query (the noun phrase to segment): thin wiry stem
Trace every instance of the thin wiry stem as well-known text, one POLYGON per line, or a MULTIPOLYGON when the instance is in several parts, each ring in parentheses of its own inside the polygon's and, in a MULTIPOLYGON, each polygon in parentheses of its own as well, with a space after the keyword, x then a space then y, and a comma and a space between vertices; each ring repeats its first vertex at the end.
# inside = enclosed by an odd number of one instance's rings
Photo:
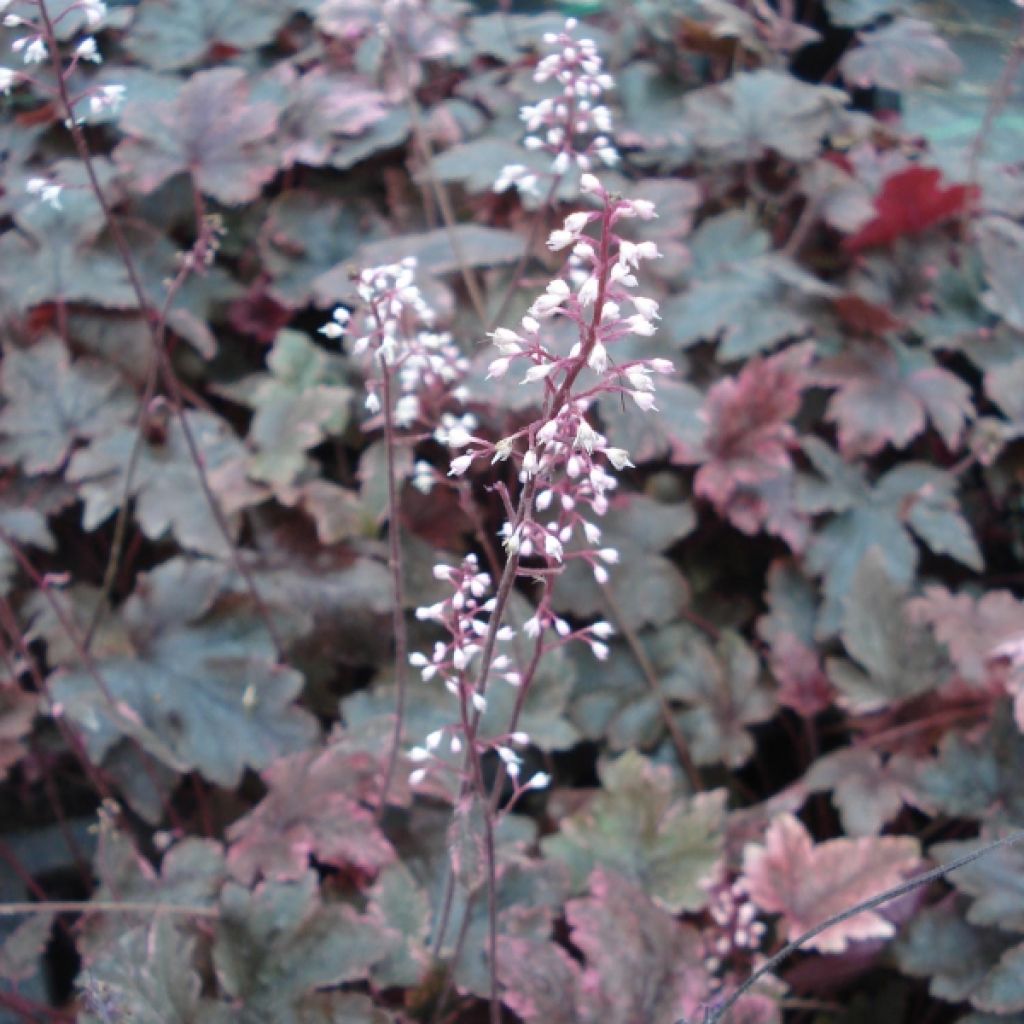
POLYGON ((392 368, 384 364, 381 374, 385 436, 388 506, 389 559, 392 582, 394 648, 395 652, 394 675, 396 688, 395 719, 390 751, 376 814, 378 822, 382 819, 386 809, 388 795, 396 772, 403 733, 406 701, 408 648, 405 612, 404 578, 401 539, 400 507, 395 454, 396 438, 393 403, 392 368))
MULTIPOLYGON (((130 245, 118 222, 97 174, 91 153, 81 128, 75 118, 72 100, 68 90, 66 76, 58 63, 55 68, 55 79, 60 106, 77 152, 84 166, 89 183, 103 214, 105 223, 128 275, 130 285, 149 332, 154 353, 192 462, 195 466, 202 491, 219 531, 223 536, 234 566, 247 587, 256 609, 267 629, 279 657, 283 656, 284 646, 250 570, 245 564, 234 542, 230 528, 210 485, 202 456, 186 414, 182 387, 166 349, 161 328, 155 317, 130 245)), ((45 0, 38 0, 42 33, 55 61, 59 61, 59 41, 45 0)), ((197 218, 202 216, 202 200, 193 180, 193 194, 196 201, 197 218)))
POLYGON ((772 972, 809 941, 828 929, 844 922, 866 911, 871 910, 942 878, 1002 847, 1012 845, 1024 840, 1024 829, 1014 832, 960 857, 947 864, 923 873, 850 907, 808 930, 768 959, 726 999, 706 1012, 704 1024, 720 1024, 734 1005, 766 975, 772 972))

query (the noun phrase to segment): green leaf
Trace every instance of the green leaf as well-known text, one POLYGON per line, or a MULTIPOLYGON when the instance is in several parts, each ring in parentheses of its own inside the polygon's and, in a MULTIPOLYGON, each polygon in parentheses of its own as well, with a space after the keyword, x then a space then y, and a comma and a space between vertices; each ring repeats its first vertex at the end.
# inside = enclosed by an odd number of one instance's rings
POLYGON ((704 884, 715 871, 721 856, 726 792, 721 790, 684 797, 679 792, 669 767, 659 767, 632 751, 607 764, 601 770, 602 786, 583 809, 563 820, 558 833, 540 840, 544 855, 568 864, 576 891, 582 890, 592 870, 599 866, 613 871, 639 886, 659 906, 672 913, 701 910, 707 903, 708 895, 704 884))
POLYGON ((26 473, 33 475, 60 469, 76 441, 101 437, 131 419, 137 402, 115 369, 87 358, 72 361, 65 346, 57 338, 49 338, 28 349, 7 349, 0 370, 0 390, 6 402, 0 414, 0 462, 20 464, 26 473))
MULTIPOLYGON (((965 917, 971 924, 1014 932, 1024 931, 1024 853, 1019 846, 1004 846, 951 873, 948 881, 972 901, 965 917)), ((934 844, 928 852, 941 863, 948 863, 985 846, 995 837, 987 835, 983 838, 934 844)))
POLYGON ((420 984, 432 961, 426 943, 431 923, 430 903, 426 895, 404 863, 396 862, 384 868, 370 891, 369 916, 381 925, 399 934, 402 939, 401 945, 371 968, 371 977, 374 983, 381 988, 414 986, 420 984))
POLYGON ((119 125, 126 137, 115 150, 115 159, 137 191, 148 194, 176 174, 189 172, 201 192, 228 206, 252 201, 275 174, 278 166, 271 153, 270 138, 277 124, 278 108, 270 102, 251 102, 245 72, 235 67, 196 72, 170 101, 127 101, 119 125))
POLYGON ((906 7, 905 0, 825 0, 825 5, 830 21, 837 25, 848 27, 860 27, 875 21, 885 15, 893 15, 906 7))
POLYGON ((269 373, 254 375, 223 389, 225 393, 253 409, 255 414, 249 428, 248 439, 255 452, 248 462, 248 474, 252 479, 276 485, 290 485, 310 465, 307 453, 330 436, 343 433, 348 424, 352 397, 352 391, 342 384, 342 360, 323 351, 299 331, 285 330, 277 338, 267 358, 269 373))
POLYGON ((371 966, 385 957, 397 946, 397 934, 346 905, 321 903, 316 875, 310 871, 292 883, 265 883, 251 891, 231 882, 223 890, 212 955, 219 980, 226 993, 244 1004, 243 1024, 272 1024, 287 1020, 296 1002, 316 989, 367 978, 371 966))
POLYGON ((989 289, 983 297, 983 302, 988 309, 1000 316, 1012 327, 1019 331, 1024 331, 1024 303, 1019 286, 1020 276, 1024 269, 1024 228, 1010 219, 990 217, 983 220, 979 226, 980 244, 989 289))
POLYGON ((686 119, 698 148, 714 163, 744 162, 759 159, 771 150, 795 162, 808 160, 817 155, 826 136, 841 125, 840 114, 848 101, 846 93, 837 89, 804 83, 790 74, 766 69, 751 72, 740 71, 723 83, 705 87, 688 93, 685 99, 686 119))
POLYGON ((825 600, 819 624, 819 634, 828 635, 840 626, 844 599, 869 548, 879 547, 888 575, 896 585, 909 586, 916 570, 919 555, 910 535, 913 530, 935 554, 947 554, 969 567, 980 571, 982 559, 969 527, 961 515, 954 494, 956 481, 949 474, 921 462, 904 462, 888 472, 872 486, 860 465, 848 464, 819 439, 807 437, 802 448, 822 478, 802 477, 798 493, 800 508, 809 513, 833 512, 831 519, 815 533, 807 552, 807 565, 811 572, 823 576, 825 600))
POLYGON ((949 901, 917 911, 906 932, 894 945, 895 954, 901 970, 913 976, 931 978, 929 990, 933 996, 953 1002, 960 1002, 971 997, 999 958, 1013 943, 1013 939, 995 930, 974 927, 964 919, 962 906, 949 901))
POLYGON ((735 768, 747 762, 754 750, 754 742, 747 727, 768 720, 775 712, 775 702, 771 691, 765 686, 759 658, 746 641, 733 630, 724 630, 713 647, 697 630, 681 629, 687 654, 677 662, 676 669, 661 681, 665 695, 692 705, 691 709, 681 713, 678 719, 689 741, 692 755, 698 764, 724 763, 735 768))
POLYGON ((86 1011, 79 1019, 85 1024, 103 1024, 119 1017, 137 1024, 193 1024, 199 1013, 201 981, 195 965, 196 938, 181 931, 172 917, 158 915, 152 923, 123 931, 116 944, 95 960, 77 982, 83 991, 86 1011))
POLYGON ((900 17, 871 31, 859 34, 859 45, 847 52, 839 63, 845 81, 859 88, 877 87, 899 92, 919 83, 948 81, 962 71, 962 64, 948 44, 936 31, 930 22, 917 19, 900 17))
POLYGON ((828 675, 844 693, 850 705, 858 712, 870 712, 939 688, 949 677, 949 665, 928 629, 910 622, 906 612, 905 591, 890 578, 882 551, 874 547, 869 549, 856 571, 845 604, 841 634, 844 646, 856 665, 837 659, 828 659, 828 675))
POLYGON ((354 207, 315 192, 295 189, 284 192, 270 204, 260 235, 259 245, 263 266, 272 279, 271 294, 287 305, 298 308, 307 304, 314 295, 314 281, 333 267, 350 262, 363 237, 365 229, 354 207))
POLYGON ((810 791, 833 790, 833 800, 839 811, 844 831, 851 836, 879 835, 884 826, 896 816, 906 803, 915 803, 917 778, 914 766, 906 757, 896 755, 885 760, 877 752, 866 747, 857 747, 838 751, 818 759, 804 777, 804 783, 810 791))
POLYGON ((736 210, 710 218, 701 225, 690 242, 693 261, 686 289, 663 304, 664 330, 671 341, 685 349, 702 341, 720 341, 718 357, 723 361, 745 357, 772 347, 785 338, 807 333, 811 322, 803 310, 808 301, 831 294, 832 290, 784 257, 770 252, 768 236, 745 211, 736 210))
MULTIPOLYGON (((136 500, 135 515, 145 535, 152 540, 162 539, 169 531, 184 549, 212 555, 227 555, 229 541, 224 537, 199 482, 197 468, 180 421, 176 417, 169 422, 164 439, 143 440, 126 495, 125 478, 137 440, 137 429, 128 425, 96 439, 72 456, 66 478, 77 487, 84 501, 83 528, 92 531, 116 512, 125 498, 136 500)), ((232 468, 245 460, 246 452, 225 421, 208 412, 188 410, 185 417, 217 501, 220 477, 232 483, 232 468)), ((238 533, 239 516, 226 509, 223 515, 232 534, 238 533)))
POLYGON ((159 70, 173 70, 193 66, 207 57, 216 45, 238 50, 254 49, 271 41, 281 25, 301 4, 284 0, 248 0, 243 4, 230 0, 156 0, 139 6, 137 15, 126 38, 126 45, 130 52, 144 63, 159 70))
POLYGON ((128 649, 94 659, 98 679, 87 667, 73 663, 55 673, 50 682, 54 700, 62 703, 64 715, 81 727, 90 755, 100 759, 121 735, 134 735, 160 760, 179 771, 198 770, 213 782, 230 788, 237 784, 245 767, 264 768, 277 756, 306 748, 317 734, 315 721, 292 703, 303 685, 300 674, 277 664, 275 652, 265 626, 253 608, 234 600, 219 601, 225 571, 215 564, 178 558, 143 576, 120 614, 128 649))

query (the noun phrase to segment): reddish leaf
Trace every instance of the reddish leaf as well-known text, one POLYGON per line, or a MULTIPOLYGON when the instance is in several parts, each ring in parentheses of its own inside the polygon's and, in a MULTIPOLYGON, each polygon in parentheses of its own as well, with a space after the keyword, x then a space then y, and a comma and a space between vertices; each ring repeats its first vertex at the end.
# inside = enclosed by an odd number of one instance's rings
POLYGON ((844 241, 844 248, 851 252, 858 252, 869 247, 886 245, 900 238, 920 234, 932 227, 962 214, 971 206, 979 193, 976 187, 963 185, 941 186, 941 173, 938 169, 913 166, 887 177, 875 199, 876 217, 844 241))
MULTIPOLYGON (((767 829, 763 846, 750 845, 744 852, 744 875, 751 899, 765 911, 782 915, 787 939, 792 941, 811 928, 839 912, 902 881, 919 862, 920 852, 917 840, 909 838, 888 838, 835 839, 817 845, 798 819, 786 813, 775 820, 767 829)), ((893 925, 876 911, 866 911, 823 932, 805 945, 824 953, 843 953, 851 941, 890 937, 894 931, 893 925)))
POLYGON ((954 594, 943 587, 934 585, 925 588, 923 596, 908 602, 907 613, 914 621, 931 625, 937 639, 947 647, 959 673, 970 684, 983 685, 988 677, 998 648, 1024 634, 1024 604, 1006 590, 991 590, 979 599, 966 594, 954 594))
POLYGON ((955 449, 974 411, 969 388, 962 380, 936 364, 928 353, 896 344, 879 343, 857 347, 817 366, 814 375, 818 383, 839 389, 829 401, 826 418, 838 424, 840 448, 846 456, 875 454, 888 443, 903 448, 922 432, 930 421, 950 450, 955 449))
POLYGON ((375 760, 365 754, 354 754, 342 748, 330 748, 316 755, 306 752, 277 760, 262 774, 270 792, 249 814, 234 823, 227 832, 232 844, 228 861, 234 875, 249 884, 258 876, 280 880, 299 879, 308 868, 311 855, 322 863, 338 867, 351 866, 372 874, 394 859, 393 848, 374 823, 372 813, 358 803, 363 791, 376 786, 373 781, 378 771, 375 760))
POLYGON ((592 1019, 611 1024, 632 1024, 642 1021, 652 1024, 673 1024, 681 1018, 693 1021, 710 993, 710 980, 700 965, 703 959, 701 938, 692 926, 682 925, 669 914, 655 907, 640 890, 612 872, 596 869, 590 879, 591 897, 569 902, 566 909, 574 945, 585 954, 587 965, 582 984, 592 999, 592 1019))
POLYGON ((747 363, 737 377, 727 377, 716 383, 708 393, 704 408, 709 427, 700 460, 703 464, 696 474, 694 490, 722 511, 738 488, 762 484, 788 472, 793 467, 789 450, 797 437, 789 421, 799 409, 801 392, 807 381, 805 371, 813 353, 813 346, 801 343, 766 359, 756 358, 747 363))
POLYGON ((772 672, 779 684, 775 697, 779 703, 792 709, 804 717, 811 718, 830 706, 835 696, 835 691, 828 679, 818 653, 794 634, 780 634, 773 639, 769 664, 772 672))
POLYGON ((853 292, 834 299, 833 308, 845 326, 854 333, 881 337, 889 332, 904 327, 904 322, 883 306, 872 302, 853 292))

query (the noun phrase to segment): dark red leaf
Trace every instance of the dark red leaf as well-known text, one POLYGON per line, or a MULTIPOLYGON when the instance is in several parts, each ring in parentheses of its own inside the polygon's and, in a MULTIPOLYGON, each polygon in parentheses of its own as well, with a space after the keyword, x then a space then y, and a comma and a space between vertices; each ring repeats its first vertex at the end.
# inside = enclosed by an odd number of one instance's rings
POLYGON ((899 238, 918 234, 964 213, 976 199, 979 190, 974 186, 956 185, 941 187, 941 173, 938 169, 913 166, 896 173, 887 178, 875 200, 876 216, 863 227, 844 241, 844 248, 851 252, 857 252, 870 247, 887 245, 899 238))

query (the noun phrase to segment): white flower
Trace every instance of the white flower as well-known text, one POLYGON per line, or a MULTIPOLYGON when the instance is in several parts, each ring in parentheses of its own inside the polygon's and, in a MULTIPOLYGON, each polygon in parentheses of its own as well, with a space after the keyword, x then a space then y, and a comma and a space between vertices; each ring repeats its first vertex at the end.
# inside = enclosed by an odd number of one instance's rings
POLYGON ((582 192, 588 194, 599 194, 604 191, 599 180, 595 175, 588 173, 584 173, 580 179, 580 187, 582 192))
POLYGON ((409 785, 415 786, 421 783, 426 778, 426 770, 421 768, 411 772, 408 778, 409 785))
POLYGON ((653 299, 641 296, 632 296, 631 301, 639 314, 649 320, 660 319, 659 310, 659 303, 653 299))
POLYGON ((375 415, 381 411, 381 403, 379 398, 375 392, 369 392, 367 395, 364 403, 367 410, 373 415, 375 415))
POLYGON ((0 93, 9 94, 13 86, 19 77, 17 72, 11 69, 4 67, 0 67, 0 93))
POLYGON ((628 467, 635 467, 630 459, 629 454, 626 450, 621 448, 612 447, 604 449, 604 454, 615 469, 620 471, 628 467))
POLYGON ((658 411, 655 402, 654 397, 650 392, 644 391, 631 391, 630 393, 639 408, 644 411, 658 411))
POLYGON ((509 357, 500 357, 489 364, 487 379, 497 379, 502 377, 507 373, 511 361, 509 357))
POLYGON ((100 0, 82 0, 81 7, 82 11, 85 16, 89 28, 94 29, 98 27, 105 20, 107 13, 107 8, 105 3, 100 0))
POLYGON ((590 275, 580 288, 578 298, 580 305, 585 307, 593 304, 596 300, 599 288, 599 283, 596 277, 590 275))
POLYGON ((59 198, 64 186, 49 181, 44 178, 37 177, 29 179, 26 185, 26 189, 30 194, 39 196, 40 200, 58 211, 63 207, 59 198))
POLYGON ((575 241, 575 235, 567 230, 561 229, 557 229, 552 231, 547 241, 547 247, 552 251, 559 251, 567 247, 575 241))
POLYGON ((87 37, 79 43, 74 55, 76 59, 94 62, 95 63, 102 63, 102 57, 98 50, 96 42, 93 37, 87 37))
POLYGON ((551 373, 554 368, 555 364, 551 363, 545 363, 543 364, 537 364, 531 367, 524 376, 522 383, 526 384, 545 379, 551 373))
POLYGON ((452 460, 448 475, 451 476, 462 476, 468 469, 472 463, 475 457, 473 454, 465 454, 452 460))
POLYGON ((474 692, 471 696, 471 701, 476 711, 481 714, 485 712, 487 707, 486 699, 481 694, 474 692))
POLYGON ((26 64, 37 63, 41 63, 48 57, 48 50, 46 44, 41 37, 36 37, 25 49, 23 59, 26 64))
POLYGON ((543 772, 539 772, 534 774, 532 778, 527 782, 524 788, 529 789, 543 789, 548 787, 552 780, 550 774, 543 772))
POLYGON ((564 229, 575 235, 579 234, 592 218, 592 214, 585 211, 581 211, 570 214, 566 218, 564 224, 564 229))

